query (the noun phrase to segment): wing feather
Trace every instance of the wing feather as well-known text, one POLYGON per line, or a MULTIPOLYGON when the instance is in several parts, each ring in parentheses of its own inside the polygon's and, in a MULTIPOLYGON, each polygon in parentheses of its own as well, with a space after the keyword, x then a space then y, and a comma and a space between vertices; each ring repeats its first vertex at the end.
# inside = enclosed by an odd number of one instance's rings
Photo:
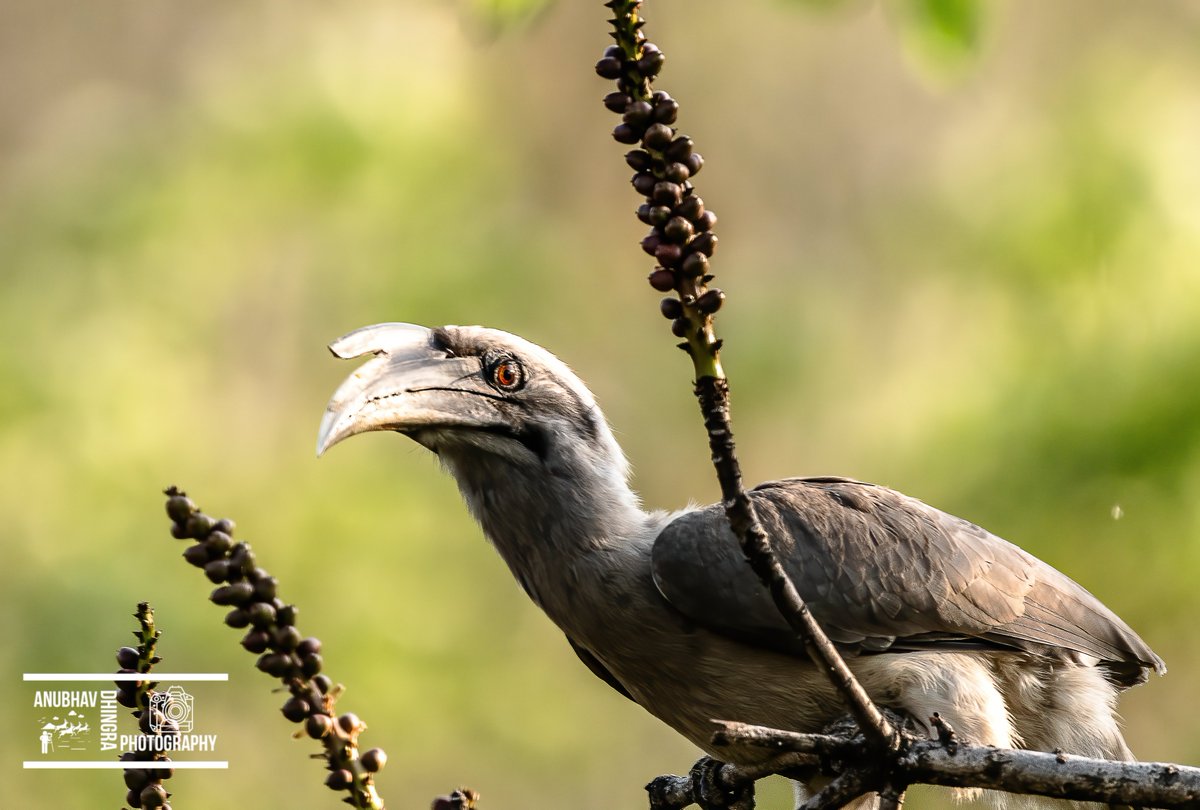
MULTIPOLYGON (((988 646, 1034 651, 1084 654, 1101 660, 1118 683, 1127 686, 1144 680, 1149 667, 1164 673, 1166 667, 1137 634, 1089 592, 1047 564, 977 526, 884 487, 838 478, 787 479, 760 486, 751 492, 759 516, 796 587, 832 641, 857 653, 988 646)), ((684 513, 665 527, 655 542, 652 558, 655 583, 664 597, 686 616, 718 632, 796 654, 804 652, 743 558, 719 505, 684 513)))

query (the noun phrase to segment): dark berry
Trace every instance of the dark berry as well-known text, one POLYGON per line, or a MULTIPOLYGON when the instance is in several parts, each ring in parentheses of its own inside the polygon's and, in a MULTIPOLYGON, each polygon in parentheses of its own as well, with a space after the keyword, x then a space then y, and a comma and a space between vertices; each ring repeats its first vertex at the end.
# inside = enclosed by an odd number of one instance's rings
POLYGON ((653 231, 641 240, 641 247, 648 255, 654 255, 661 243, 661 236, 657 231, 653 231))
POLYGON ((288 674, 292 667, 292 662, 289 656, 276 653, 265 653, 257 659, 256 666, 258 669, 275 677, 283 677, 288 674))
POLYGON ((694 221, 698 218, 703 215, 705 209, 701 198, 696 195, 692 194, 684 197, 677 210, 680 215, 694 221))
POLYGON ((307 701, 300 697, 296 696, 292 696, 283 706, 281 710, 285 718, 292 722, 298 723, 304 721, 309 715, 310 711, 310 707, 307 701))
POLYGON ((226 606, 242 605, 249 601, 253 594, 253 587, 247 581, 240 581, 230 584, 221 586, 213 590, 210 599, 216 604, 226 606))
POLYGON ((255 602, 246 609, 251 623, 255 627, 261 629, 265 628, 274 623, 276 616, 276 612, 273 606, 264 602, 255 602))
POLYGON ((213 527, 214 522, 212 518, 202 513, 195 513, 187 520, 187 527, 189 535, 198 539, 203 539, 209 534, 213 527))
POLYGON ((252 630, 243 637, 241 642, 242 646, 249 652, 257 654, 265 652, 270 642, 270 638, 269 634, 261 630, 252 630))
POLYGON ((665 179, 681 184, 688 180, 690 176, 690 172, 685 164, 676 162, 668 164, 664 172, 665 179))
POLYGON ((626 93, 619 91, 614 91, 605 96, 603 102, 606 108, 615 113, 623 113, 631 101, 631 97, 626 93))
POLYGON ((660 311, 665 318, 673 320, 683 315, 683 307, 679 299, 672 297, 665 297, 660 302, 660 311))
POLYGON ((243 576, 248 575, 255 567, 255 558, 249 544, 242 542, 234 545, 231 551, 229 558, 232 571, 236 570, 243 576))
POLYGON ((319 673, 323 665, 323 658, 318 654, 313 654, 301 658, 301 671, 303 675, 310 678, 319 673))
POLYGON ((333 685, 331 680, 327 675, 319 674, 312 678, 312 682, 322 694, 328 694, 333 685))
POLYGON ((671 330, 674 335, 681 338, 686 336, 689 328, 688 322, 686 318, 676 318, 671 325, 671 330))
POLYGON ((188 547, 181 555, 191 564, 198 567, 205 567, 209 560, 209 554, 205 544, 199 543, 188 547))
POLYGON ((220 556, 225 554, 232 548, 233 542, 232 538, 228 533, 214 529, 208 536, 204 544, 214 556, 220 556))
POLYGON ((348 770, 340 769, 331 772, 326 779, 325 784, 330 788, 338 791, 348 789, 353 783, 353 776, 348 770))
POLYGON ((625 122, 635 126, 643 127, 649 123, 654 111, 651 105, 647 101, 638 100, 630 103, 624 112, 623 119, 625 122))
POLYGON ((718 311, 724 302, 725 294, 719 289, 714 288, 708 290, 699 297, 696 302, 697 309, 706 314, 712 314, 718 311))
POLYGON ((166 502, 166 511, 168 516, 174 523, 186 525, 190 517, 197 510, 194 504, 188 497, 181 495, 175 495, 168 498, 166 502))
POLYGON ((717 237, 710 232, 705 232, 693 239, 689 246, 691 250, 705 255, 711 257, 716 247, 717 241, 717 237))
POLYGON ((305 728, 306 732, 310 738, 316 739, 320 739, 326 736, 332 728, 333 724, 333 720, 328 714, 313 714, 308 717, 305 728))
POLYGON ((647 78, 652 78, 658 75, 662 68, 665 61, 665 55, 660 51, 644 53, 643 57, 637 60, 637 71, 647 78))
POLYGON ((142 808, 155 808, 160 807, 165 804, 168 794, 161 784, 149 784, 140 792, 139 796, 142 808))
POLYGON ((679 184, 667 181, 662 181, 654 184, 651 195, 653 200, 657 203, 668 206, 673 207, 679 203, 682 195, 682 190, 679 184))
POLYGON ((298 609, 295 605, 281 605, 276 602, 276 623, 281 626, 295 625, 298 609))
POLYGON ((347 734, 355 734, 365 729, 366 725, 353 713, 345 713, 338 718, 337 722, 341 730, 347 734))
POLYGON ((693 236, 693 226, 688 220, 682 217, 677 216, 671 218, 664 227, 663 232, 667 239, 675 243, 681 243, 685 242, 693 236))
POLYGON ((682 161, 687 167, 691 176, 693 176, 699 173, 703 165, 703 159, 699 153, 692 152, 682 161))
POLYGON ((140 654, 138 650, 132 647, 120 647, 116 654, 116 659, 118 664, 122 669, 133 670, 137 668, 140 658, 140 654))
POLYGON ((717 221, 716 215, 711 211, 705 211, 695 222, 697 230, 703 232, 711 230, 715 225, 717 221))
POLYGON ((654 176, 648 172, 639 172, 633 176, 631 183, 636 191, 646 197, 650 197, 654 191, 655 187, 658 182, 654 176))
POLYGON ((684 258, 682 265, 682 270, 685 276, 692 278, 702 276, 706 273, 708 266, 708 259, 703 253, 691 252, 684 258))
POLYGON ((277 650, 284 652, 290 652, 296 649, 297 645, 300 641, 300 632, 293 626, 277 628, 273 634, 273 641, 272 646, 277 650))
POLYGON ((651 205, 648 203, 643 203, 636 211, 636 215, 639 220, 646 224, 652 224, 650 218, 651 205))
POLYGON ((308 637, 299 642, 296 646, 296 651, 299 656, 303 657, 314 654, 319 653, 322 647, 320 640, 314 637, 308 637))
POLYGON ((646 148, 656 150, 662 150, 668 147, 674 134, 670 127, 660 123, 654 123, 646 129, 642 139, 643 144, 646 148))
POLYGON ((204 566, 205 574, 213 583, 220 583, 226 581, 229 576, 229 561, 223 558, 219 558, 211 561, 204 566))
POLYGON ((227 518, 223 518, 215 522, 213 529, 214 532, 221 532, 227 535, 232 536, 236 527, 235 522, 227 518))
POLYGON ((361 761, 364 768, 369 772, 378 772, 386 765, 387 759, 386 753, 381 748, 372 748, 362 754, 361 761))
POLYGON ((670 269, 659 267, 649 274, 648 279, 651 287, 660 292, 668 292, 674 288, 675 284, 675 275, 670 269))
POLYGON ((136 791, 140 792, 146 785, 149 780, 148 772, 143 769, 129 769, 124 771, 124 781, 127 787, 131 791, 136 791))
POLYGON ((671 208, 660 205, 651 207, 649 214, 650 224, 657 227, 665 225, 671 217, 671 208))
POLYGON ((640 127, 624 122, 615 127, 612 132, 612 136, 617 142, 625 144, 633 144, 639 142, 642 137, 642 131, 640 127))
POLYGON ((256 569, 256 573, 261 570, 263 574, 255 577, 254 588, 255 598, 264 601, 273 599, 276 595, 277 583, 277 579, 269 575, 261 569, 256 569))
POLYGON ((684 136, 680 136, 675 138, 665 152, 665 156, 668 160, 675 161, 684 161, 692 152, 694 143, 691 138, 684 136))
POLYGON ((653 113, 655 120, 661 123, 669 125, 675 123, 678 114, 679 104, 673 99, 668 98, 655 103, 653 113))
POLYGON ((239 629, 247 627, 250 623, 250 619, 246 611, 239 608, 235 608, 226 614, 224 622, 230 627, 239 629))
POLYGON ((635 149, 625 154, 625 159, 628 166, 636 171, 640 172, 649 171, 653 165, 653 159, 649 153, 639 149, 635 149))
POLYGON ((601 77, 606 79, 615 80, 619 78, 621 74, 622 63, 620 59, 614 56, 605 56, 598 61, 595 66, 596 73, 601 77))
POLYGON ((682 249, 679 244, 664 243, 659 245, 655 252, 655 257, 660 264, 665 267, 671 267, 678 264, 682 256, 682 249))

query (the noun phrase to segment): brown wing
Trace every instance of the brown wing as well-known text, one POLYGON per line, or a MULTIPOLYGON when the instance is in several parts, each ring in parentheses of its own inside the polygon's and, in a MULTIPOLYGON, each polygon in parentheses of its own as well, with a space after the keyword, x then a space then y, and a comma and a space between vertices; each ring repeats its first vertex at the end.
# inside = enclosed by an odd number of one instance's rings
MULTIPOLYGON (((1039 651, 1065 651, 1099 658, 1114 681, 1126 687, 1145 680, 1148 667, 1165 673, 1165 665, 1125 623, 1086 590, 1044 562, 975 525, 886 488, 841 478, 808 478, 767 483, 750 492, 760 518, 796 587, 830 638, 843 647, 866 653, 987 646, 1039 651)), ((653 547, 653 575, 660 592, 676 609, 714 630, 755 643, 802 654, 803 650, 746 564, 719 505, 686 513, 668 524, 653 547)))

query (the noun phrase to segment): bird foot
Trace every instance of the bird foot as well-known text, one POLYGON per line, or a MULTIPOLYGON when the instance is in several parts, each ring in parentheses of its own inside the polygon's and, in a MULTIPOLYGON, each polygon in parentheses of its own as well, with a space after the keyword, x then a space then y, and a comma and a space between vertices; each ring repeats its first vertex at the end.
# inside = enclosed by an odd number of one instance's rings
POLYGON ((695 803, 705 810, 754 810, 754 782, 730 778, 724 762, 708 757, 698 760, 691 770, 690 775, 695 803))

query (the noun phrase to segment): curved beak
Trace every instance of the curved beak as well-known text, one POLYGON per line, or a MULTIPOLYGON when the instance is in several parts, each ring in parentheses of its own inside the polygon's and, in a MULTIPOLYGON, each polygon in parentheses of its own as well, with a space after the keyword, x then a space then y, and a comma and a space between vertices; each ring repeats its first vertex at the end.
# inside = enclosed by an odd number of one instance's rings
POLYGON ((478 359, 457 357, 434 345, 432 331, 424 327, 400 323, 387 323, 365 327, 342 337, 330 344, 329 349, 337 358, 350 359, 369 354, 373 356, 342 383, 329 401, 319 429, 316 451, 318 456, 348 437, 369 431, 390 430, 408 433, 435 427, 476 427, 487 422, 486 400, 479 396, 461 396, 481 393, 478 359))

